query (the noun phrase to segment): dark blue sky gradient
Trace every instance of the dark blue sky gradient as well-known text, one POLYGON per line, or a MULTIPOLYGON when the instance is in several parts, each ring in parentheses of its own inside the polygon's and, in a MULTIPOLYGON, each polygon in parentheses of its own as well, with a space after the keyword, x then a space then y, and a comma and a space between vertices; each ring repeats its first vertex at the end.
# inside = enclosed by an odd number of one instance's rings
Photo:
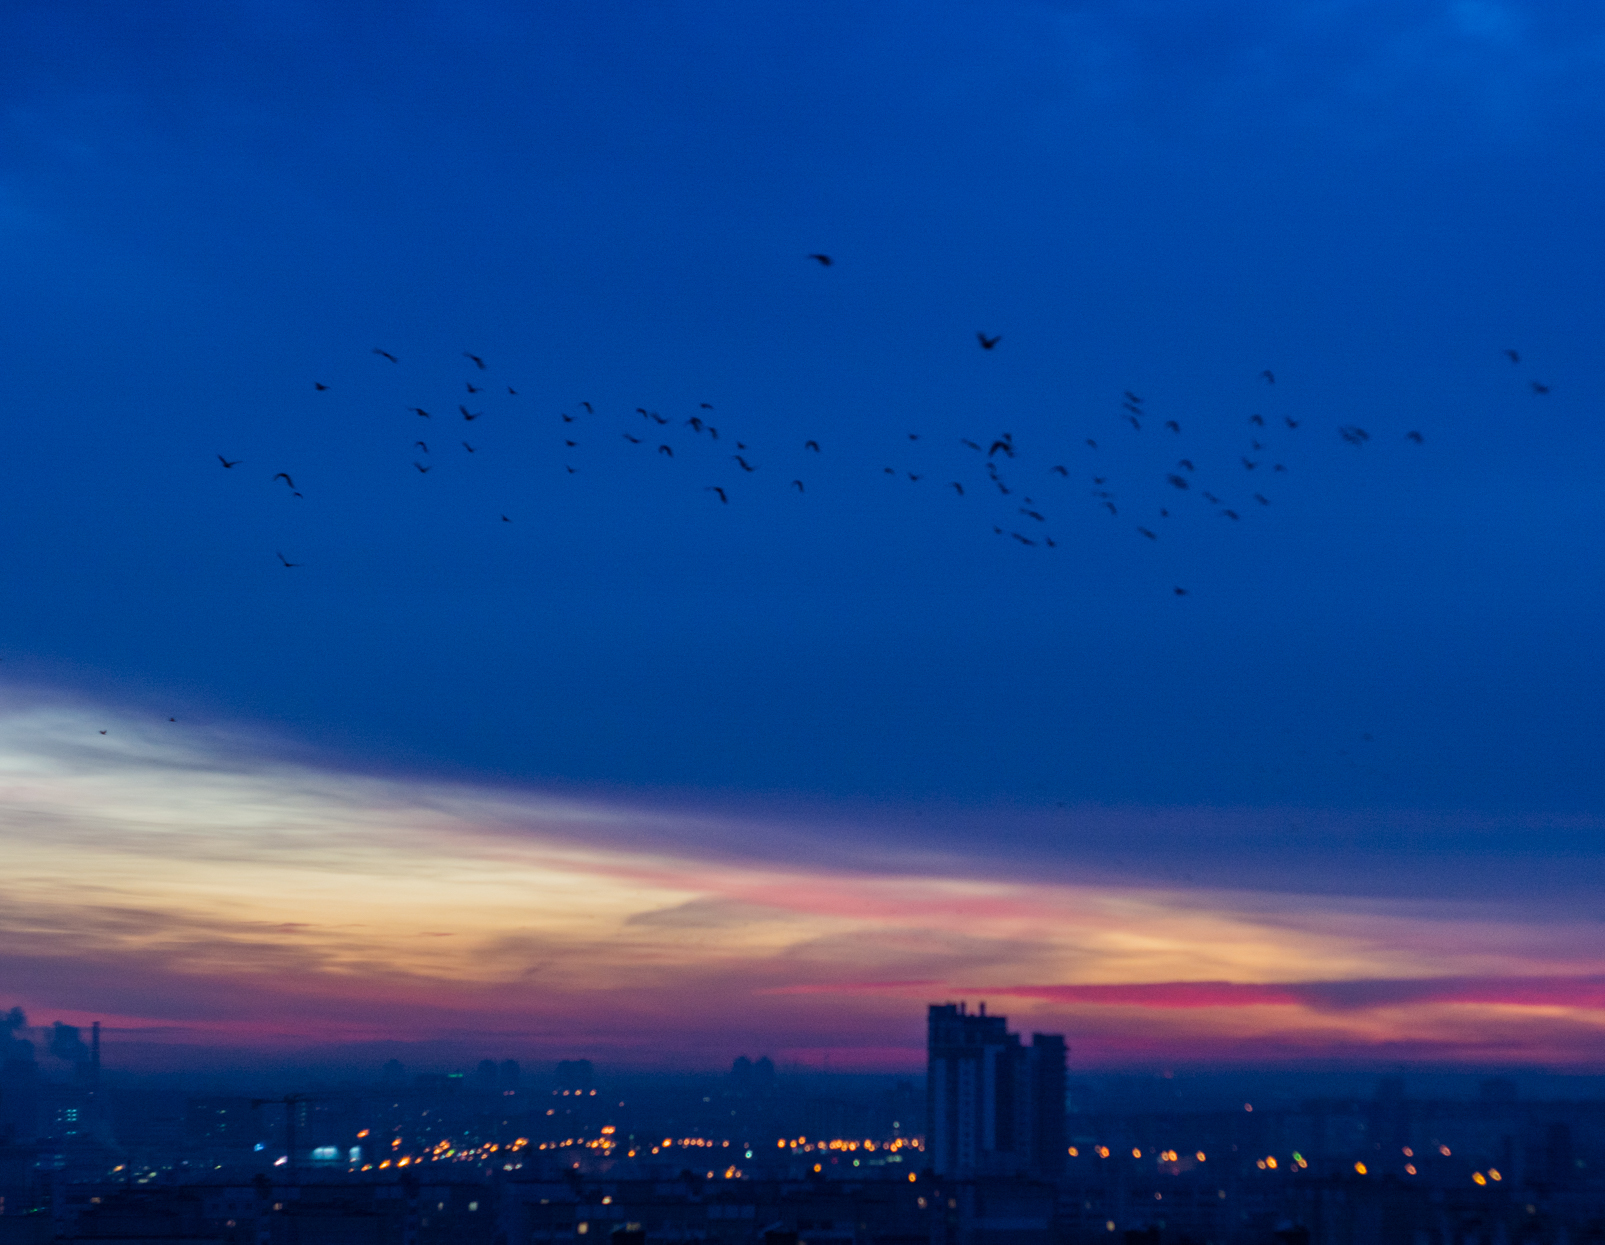
MULTIPOLYGON (((1080 805, 1389 811, 1506 818, 1602 810, 1601 329, 1605 19, 1593 5, 1454 4, 520 5, 15 5, 0 66, 4 464, 0 645, 10 679, 130 701, 163 715, 256 721, 370 766, 631 791, 716 804, 873 808, 970 832, 978 812, 1009 809, 998 846, 1042 847, 1035 811, 1080 805), (1007 433, 1019 448, 1004 499, 960 440, 1007 433), (472 426, 450 415, 478 381, 520 390, 471 399, 472 426), (1120 421, 1128 387, 1151 413, 1140 433, 1120 421), (1056 537, 1055 550, 994 536, 992 525, 1056 537), (711 402, 718 447, 682 424, 711 402), (1183 455, 1199 469, 1186 495, 1164 483, 1183 455), (740 439, 760 469, 748 476, 726 457, 740 439), (1094 474, 1109 479, 1119 516, 1091 495, 1094 474), (1239 465, 1253 435, 1268 445, 1253 474, 1239 465), (1243 515, 1234 523, 1198 497, 1204 487, 1243 515)), ((1312 833, 1285 860, 1318 870, 1344 850, 1312 833)), ((1555 853, 1591 850, 1557 829, 1555 853)))

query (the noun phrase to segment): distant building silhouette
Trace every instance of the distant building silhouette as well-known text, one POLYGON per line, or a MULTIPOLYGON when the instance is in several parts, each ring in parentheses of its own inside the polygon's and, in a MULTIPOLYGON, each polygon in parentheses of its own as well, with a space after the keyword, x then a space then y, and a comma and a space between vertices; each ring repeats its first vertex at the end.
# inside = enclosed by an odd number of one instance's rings
POLYGON ((928 1019, 927 1154, 938 1175, 962 1177, 1027 1173, 1050 1177, 1062 1171, 1065 1153, 1065 1096, 1067 1046, 1062 1035, 1034 1034, 1029 1048, 1007 1030, 1006 1017, 967 1012, 965 1004, 930 1005, 928 1019))

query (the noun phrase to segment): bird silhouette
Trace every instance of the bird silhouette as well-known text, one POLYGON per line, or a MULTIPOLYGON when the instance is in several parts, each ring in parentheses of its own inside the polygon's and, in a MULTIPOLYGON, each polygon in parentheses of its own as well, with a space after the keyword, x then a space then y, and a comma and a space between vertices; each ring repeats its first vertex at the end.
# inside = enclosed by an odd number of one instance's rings
POLYGON ((1273 385, 1277 382, 1274 374, 1271 370, 1267 369, 1260 374, 1268 383, 1273 385))
POLYGON ((408 409, 417 415, 424 418, 431 418, 430 413, 423 409, 414 407, 415 408, 406 408, 408 409))
POLYGON ((275 480, 280 479, 284 479, 287 485, 290 489, 294 490, 295 486, 291 477, 286 472, 280 472, 271 477, 275 480))
POLYGON ((565 439, 565 445, 570 448, 573 448, 577 446, 577 442, 570 440, 565 439))
POLYGON ((1212 505, 1220 504, 1220 499, 1207 491, 1203 491, 1201 495, 1212 505))
POLYGON ((1535 380, 1529 382, 1533 393, 1540 396, 1550 394, 1550 387, 1535 380))
POLYGON ((561 413, 562 422, 569 423, 574 422, 574 418, 566 413, 561 413))
POLYGON ((221 455, 216 455, 219 461, 225 469, 230 469, 240 464, 244 460, 228 460, 221 455))
POLYGON ((718 486, 706 486, 704 491, 712 491, 717 494, 722 503, 728 504, 728 498, 724 489, 718 486))
POLYGON ((1340 436, 1345 441, 1356 446, 1360 446, 1370 439, 1368 434, 1364 429, 1357 426, 1344 426, 1339 429, 1340 436))
POLYGON ((698 404, 700 409, 709 410, 713 410, 714 408, 712 404, 704 402, 698 404))
POLYGON ((476 366, 480 370, 485 370, 486 366, 482 358, 464 350, 463 357, 470 359, 476 366))
POLYGON ((883 468, 883 473, 886 474, 895 476, 896 470, 888 466, 883 468))
POLYGON ((474 386, 471 382, 465 382, 467 392, 474 394, 485 392, 482 388, 474 386))
POLYGON ((995 440, 988 451, 989 458, 1000 450, 1004 452, 1007 457, 1012 458, 1016 455, 1012 444, 1005 440, 995 440))
POLYGON ((964 490, 962 484, 956 481, 954 482, 950 482, 950 486, 954 488, 959 496, 964 496, 964 490))
POLYGON ((585 408, 588 413, 594 413, 594 409, 591 403, 587 401, 583 401, 578 404, 585 408))
POLYGON ((653 421, 660 425, 665 425, 670 421, 656 412, 652 412, 648 415, 653 421))
POLYGON ((507 515, 503 514, 500 517, 502 522, 512 522, 507 515))
POLYGON ((628 433, 624 433, 623 436, 626 440, 633 444, 641 444, 641 439, 628 433))
POLYGON ((565 465, 566 473, 573 474, 577 473, 576 469, 571 466, 565 465))
POLYGON ((1136 417, 1129 415, 1124 417, 1137 431, 1141 432, 1141 425, 1139 421, 1136 417))
POLYGON ((476 451, 474 447, 465 441, 460 442, 468 453, 475 453, 476 451))
POLYGON ((975 442, 966 438, 961 438, 960 443, 968 447, 978 451, 982 448, 975 442))
POLYGON ((918 482, 922 477, 921 475, 910 472, 906 473, 911 482, 918 482))
POLYGON ((430 452, 426 443, 420 440, 415 442, 415 447, 420 449, 426 454, 430 452))
POLYGON ((1521 359, 1519 352, 1513 349, 1507 349, 1502 352, 1510 361, 1514 365, 1520 364, 1521 359))
POLYGON ((1289 429, 1298 429, 1300 421, 1294 420, 1289 417, 1284 416, 1284 422, 1289 429))
POLYGON ((1149 529, 1139 526, 1136 530, 1145 537, 1151 540, 1157 540, 1157 535, 1149 529))
POLYGON ((1092 482, 1096 485, 1100 486, 1106 483, 1108 478, 1106 477, 1093 477, 1092 482))
MULTIPOLYGON (((100 730, 99 733, 102 735, 106 735, 108 731, 104 730, 100 730)), ((287 566, 291 564, 286 563, 287 566)), ((282 554, 281 557, 282 560, 282 554)))
POLYGON ((398 363, 399 361, 396 356, 380 348, 375 348, 371 352, 386 359, 393 363, 398 363))
POLYGON ((1283 464, 1277 463, 1273 467, 1274 472, 1285 472, 1286 468, 1283 464))
POLYGON ((1011 532, 1010 535, 1022 544, 1030 546, 1035 546, 1036 542, 1017 532, 1011 532))
POLYGON ((692 427, 696 432, 700 433, 703 428, 703 421, 698 417, 694 416, 686 421, 686 425, 692 427))
POLYGON ((911 433, 906 435, 908 435, 908 439, 912 441, 917 441, 919 438, 919 434, 913 434, 911 433))
POLYGON ((1165 422, 1165 427, 1175 433, 1179 434, 1181 432, 1178 421, 1170 420, 1165 422))
POLYGON ((427 473, 431 468, 414 461, 413 464, 420 473, 427 473))
POLYGON ((1018 512, 1041 522, 1046 522, 1045 518, 1039 512, 1024 507, 1020 507, 1018 512))
POLYGON ((471 421, 483 415, 483 412, 473 413, 469 412, 464 406, 459 405, 459 410, 462 416, 465 421, 471 421))
POLYGON ((1240 459, 1246 470, 1254 470, 1259 464, 1244 457, 1240 459))
POLYGON ((319 382, 314 382, 316 391, 327 391, 329 387, 326 385, 319 382))
POLYGON ((1184 596, 1189 594, 1189 590, 1178 586, 1173 588, 1173 593, 1178 596, 1184 596))
POLYGON ((1249 417, 1249 422, 1258 426, 1264 427, 1264 420, 1262 416, 1258 414, 1254 414, 1249 417))
POLYGON ((1103 503, 1112 515, 1118 515, 1118 511, 1113 502, 1107 501, 1103 503))
POLYGON ((1063 465, 1056 465, 1050 469, 1050 473, 1057 473, 1067 478, 1068 476, 1068 471, 1063 465))
POLYGON ((811 253, 805 257, 817 262, 823 267, 828 267, 833 264, 833 260, 831 256, 821 253, 811 253))
POLYGON ((756 469, 747 463, 743 456, 738 454, 731 456, 741 467, 745 472, 752 472, 756 469))
POLYGON ((805 491, 803 481, 794 479, 791 483, 791 485, 796 487, 801 494, 805 491))
MULTIPOLYGON (((302 564, 293 563, 287 560, 281 552, 276 551, 276 554, 282 565, 286 568, 295 568, 301 566, 302 564)), ((103 730, 102 734, 106 733, 103 730)))
POLYGON ((657 453, 664 454, 670 457, 673 457, 673 451, 671 447, 665 444, 663 444, 658 447, 657 453))
POLYGON ((1406 434, 1405 439, 1415 442, 1417 444, 1423 444, 1423 439, 1422 434, 1418 431, 1411 431, 1406 434))
POLYGON ((507 391, 510 396, 519 396, 516 390, 509 386, 507 387, 507 391))
POLYGON ((1185 478, 1174 474, 1167 475, 1168 482, 1178 489, 1188 489, 1190 485, 1189 481, 1185 478))
POLYGON ((985 333, 977 331, 976 336, 982 349, 990 351, 1000 342, 1002 336, 987 337, 985 333))
POLYGON ((1241 517, 1232 509, 1225 509, 1221 512, 1224 516, 1236 521, 1241 517))
POLYGON ((716 440, 719 439, 719 434, 717 428, 710 424, 707 425, 707 429, 710 434, 711 438, 716 440))
POLYGON ((1096 441, 1090 438, 1085 440, 1085 444, 1095 450, 1099 449, 1096 441))
POLYGON ((1123 391, 1124 398, 1129 402, 1141 405, 1145 400, 1128 390, 1123 391))
POLYGON ((821 452, 818 442, 813 440, 809 440, 804 443, 804 448, 817 453, 821 452))
POLYGON ((1189 471, 1194 471, 1195 469, 1193 462, 1189 459, 1178 460, 1177 465, 1186 469, 1189 471))
POLYGON ((1146 414, 1141 408, 1129 402, 1123 402, 1122 407, 1133 414, 1141 415, 1146 414))
POLYGON ((1253 497, 1259 504, 1267 506, 1270 504, 1269 500, 1259 493, 1254 493, 1253 497))

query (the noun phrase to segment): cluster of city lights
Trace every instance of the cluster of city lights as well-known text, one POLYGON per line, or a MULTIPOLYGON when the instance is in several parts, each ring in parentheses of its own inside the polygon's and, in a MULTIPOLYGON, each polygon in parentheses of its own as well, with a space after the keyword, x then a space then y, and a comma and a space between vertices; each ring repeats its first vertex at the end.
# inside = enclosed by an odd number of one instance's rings
POLYGON ((871 1139, 837 1139, 809 1141, 805 1136, 792 1139, 778 1139, 777 1148, 801 1153, 824 1151, 856 1152, 860 1150, 872 1153, 878 1151, 894 1153, 906 1148, 917 1149, 923 1148, 919 1138, 896 1138, 890 1141, 877 1142, 871 1139))
MULTIPOLYGON (((1184 1160, 1184 1156, 1176 1149, 1159 1150, 1155 1157, 1159 1163, 1177 1163, 1184 1160)), ((1107 1159, 1112 1153, 1109 1147, 1104 1145, 1095 1145, 1089 1149, 1088 1153, 1097 1157, 1107 1159)), ((1191 1156, 1197 1163, 1206 1162, 1206 1153, 1200 1149, 1191 1156)), ((1071 1158, 1080 1157, 1081 1151, 1080 1146, 1069 1146, 1067 1153, 1071 1158)), ((1132 1159, 1141 1159, 1144 1153, 1140 1147, 1133 1147, 1130 1152, 1132 1159)))

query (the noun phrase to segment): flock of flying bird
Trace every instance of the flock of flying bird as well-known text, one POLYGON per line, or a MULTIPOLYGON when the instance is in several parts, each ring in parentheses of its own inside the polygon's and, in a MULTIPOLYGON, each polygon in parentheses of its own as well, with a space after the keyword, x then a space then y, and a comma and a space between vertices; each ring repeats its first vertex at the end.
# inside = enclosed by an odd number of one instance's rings
MULTIPOLYGON (((1139 394, 1126 389, 1121 395, 1118 417, 1138 435, 1151 428, 1165 448, 1180 453, 1144 483, 1156 492, 1136 504, 1111 488, 1112 472, 1099 466, 1101 442, 1095 437, 1084 437, 1083 465, 1074 469, 1062 462, 1034 468, 1036 485, 1016 474, 1022 452, 1009 431, 982 438, 959 437, 957 447, 985 472, 985 481, 934 478, 957 498, 970 498, 978 488, 1004 504, 1007 517, 991 523, 993 535, 1026 547, 1057 548, 1045 507, 1029 494, 1079 477, 1091 482, 1084 500, 1113 519, 1129 522, 1136 537, 1155 542, 1174 508, 1195 497, 1228 522, 1241 522, 1245 508, 1271 507, 1272 480, 1289 470, 1278 458, 1272 437, 1310 436, 1303 419, 1248 414, 1230 471, 1235 483, 1209 481, 1186 449, 1181 422, 1155 414, 1139 394)), ((668 432, 688 430, 729 470, 740 470, 741 478, 761 472, 755 451, 746 442, 718 429, 713 405, 700 402, 698 411, 682 421, 639 406, 619 434, 624 442, 670 461, 677 457, 668 432)), ((566 458, 576 458, 583 437, 599 435, 597 409, 587 400, 560 414, 559 430, 566 458)), ((480 452, 468 439, 471 425, 486 414, 459 401, 455 410, 406 407, 415 418, 432 422, 419 428, 440 429, 436 419, 464 424, 457 444, 469 455, 480 452)), ((478 406, 486 393, 503 389, 508 397, 519 396, 514 386, 483 384, 490 369, 482 356, 461 352, 471 369, 464 397, 478 406)), ((434 470, 429 440, 415 439, 411 466, 422 477, 434 470)), ((1336 429, 1340 441, 1359 450, 1373 440, 1367 429, 1350 423, 1336 429)), ((716 505, 731 505, 733 488, 726 481, 700 485, 716 505)), ((882 466, 882 474, 918 485, 932 471, 882 466)), ((280 470, 269 478, 297 498, 303 497, 291 473, 280 470)), ((975 333, 981 351, 995 351, 1002 336, 975 333)), ((827 451, 812 437, 801 442, 801 455, 822 455, 827 451)), ((395 354, 376 346, 371 354, 393 366, 402 362, 395 354)), ((1267 389, 1277 384, 1276 373, 1266 368, 1257 378, 1267 389)), ((835 263, 831 256, 819 252, 806 257, 827 269, 835 263)), ((806 495, 805 479, 793 476, 784 487, 806 495)), ((1533 396, 1548 395, 1550 387, 1536 380, 1528 382, 1533 396)), ((242 466, 242 460, 216 455, 225 471, 242 466)), ((1421 446, 1424 435, 1411 429, 1402 440, 1421 446)), ((288 570, 302 566, 276 550, 279 563, 288 570)), ((1518 350, 1502 352, 1513 366, 1522 363, 1518 350)), ((330 386, 315 380, 314 390, 327 393, 330 386)), ((1190 595, 1187 587, 1174 586, 1175 596, 1190 595)), ((907 433, 908 443, 921 441, 921 433, 907 433)), ((568 475, 580 471, 570 462, 564 463, 568 475)))

